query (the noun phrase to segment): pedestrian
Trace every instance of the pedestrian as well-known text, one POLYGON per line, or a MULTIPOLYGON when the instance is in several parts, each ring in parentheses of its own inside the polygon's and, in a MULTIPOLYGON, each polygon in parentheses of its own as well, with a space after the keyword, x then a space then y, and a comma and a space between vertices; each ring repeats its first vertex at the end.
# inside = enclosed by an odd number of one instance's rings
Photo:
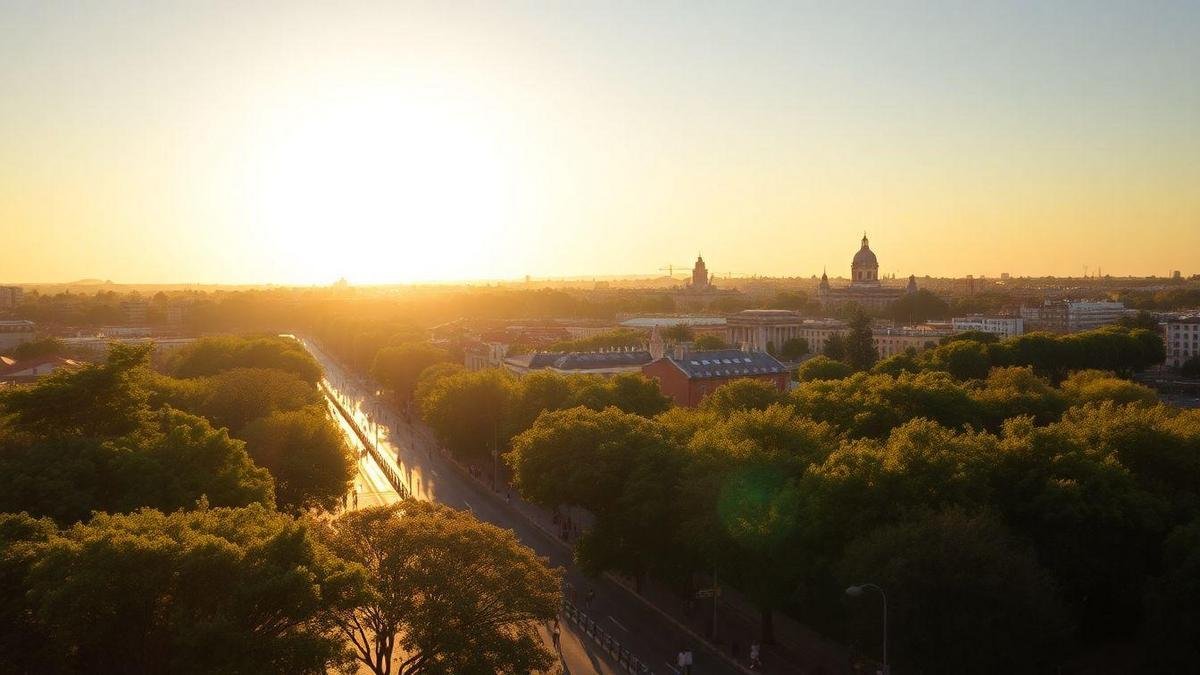
POLYGON ((681 648, 677 654, 676 661, 679 673, 685 673, 687 667, 686 660, 686 652, 681 648))
POLYGON ((357 485, 353 494, 353 503, 354 509, 358 509, 358 503, 359 499, 357 485))
POLYGON ((751 644, 749 651, 750 663, 751 670, 761 670, 761 653, 759 644, 755 642, 751 644))
POLYGON ((585 607, 589 609, 592 602, 595 596, 595 592, 593 588, 589 587, 586 592, 585 597, 585 607))
POLYGON ((506 494, 505 499, 506 497, 506 502, 511 504, 511 491, 507 490, 506 489, 506 494))
POLYGON ((693 661, 693 652, 689 649, 684 650, 684 658, 685 664, 684 671, 684 675, 691 675, 692 671, 693 661))
POLYGON ((561 632, 559 622, 556 617, 552 628, 552 641, 555 649, 558 650, 560 649, 560 636, 561 632))

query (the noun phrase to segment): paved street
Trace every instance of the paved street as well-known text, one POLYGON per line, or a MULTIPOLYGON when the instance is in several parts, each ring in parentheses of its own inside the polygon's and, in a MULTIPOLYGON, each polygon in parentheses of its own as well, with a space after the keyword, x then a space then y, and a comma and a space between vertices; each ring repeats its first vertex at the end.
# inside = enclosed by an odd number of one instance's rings
MULTIPOLYGON (((674 655, 684 647, 695 651, 694 674, 733 674, 741 671, 717 656, 626 589, 605 579, 589 580, 573 565, 568 546, 535 526, 505 501, 505 493, 495 494, 464 475, 459 468, 437 452, 430 440, 377 403, 377 397, 363 380, 342 371, 338 364, 307 339, 300 339, 325 369, 328 385, 368 436, 374 438, 376 417, 387 421, 377 426, 381 452, 396 458, 396 468, 414 495, 473 512, 480 519, 514 531, 523 543, 566 571, 566 579, 578 592, 581 602, 586 589, 593 588, 596 594, 587 611, 594 621, 649 667, 651 672, 669 675, 674 672, 674 655)), ((563 620, 564 668, 571 673, 614 672, 611 659, 588 637, 563 620)), ((359 506, 393 501, 399 498, 369 456, 359 464, 359 506)), ((361 445, 347 426, 353 447, 361 449, 361 445)))

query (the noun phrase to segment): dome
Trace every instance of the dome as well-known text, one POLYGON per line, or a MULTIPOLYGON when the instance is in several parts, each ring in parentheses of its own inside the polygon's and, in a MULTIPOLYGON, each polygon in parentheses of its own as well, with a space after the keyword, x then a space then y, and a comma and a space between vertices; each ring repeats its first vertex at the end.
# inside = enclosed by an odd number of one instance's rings
POLYGON ((853 256, 852 267, 879 267, 878 262, 875 254, 870 250, 867 238, 864 236, 862 240, 862 245, 859 251, 853 256))

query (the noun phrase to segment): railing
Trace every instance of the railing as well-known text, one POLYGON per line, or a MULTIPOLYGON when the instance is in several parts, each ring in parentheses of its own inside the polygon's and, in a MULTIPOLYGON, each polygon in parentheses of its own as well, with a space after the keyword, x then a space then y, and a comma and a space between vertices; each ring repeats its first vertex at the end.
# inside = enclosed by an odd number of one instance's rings
POLYGON ((379 468, 402 499, 408 498, 409 492, 398 471, 391 462, 387 460, 374 444, 369 436, 362 431, 353 415, 348 412, 325 383, 321 381, 320 386, 326 397, 341 413, 364 446, 369 452, 379 468))
POLYGON ((565 617, 591 638, 615 660, 618 666, 626 672, 635 675, 654 675, 648 666, 636 657, 607 631, 584 612, 568 601, 564 601, 563 610, 565 617))

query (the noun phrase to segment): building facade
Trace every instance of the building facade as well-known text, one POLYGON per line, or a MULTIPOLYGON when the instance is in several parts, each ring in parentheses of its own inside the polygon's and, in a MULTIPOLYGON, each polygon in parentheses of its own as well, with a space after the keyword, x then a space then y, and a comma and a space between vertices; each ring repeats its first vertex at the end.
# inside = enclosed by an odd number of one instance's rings
POLYGON ((976 331, 996 335, 1003 339, 1024 334, 1024 319, 1020 317, 973 315, 962 317, 956 317, 951 320, 954 332, 976 331))
POLYGON ((33 321, 23 320, 0 320, 0 353, 3 353, 20 344, 34 340, 36 336, 36 326, 33 321))
POLYGON ((1162 324, 1166 352, 1165 365, 1174 368, 1178 368, 1192 358, 1200 355, 1200 314, 1166 319, 1162 324))
POLYGON ((726 318, 726 343, 753 351, 767 351, 778 350, 787 341, 796 338, 804 338, 808 343, 811 352, 821 352, 829 338, 836 334, 844 335, 849 331, 846 322, 834 319, 806 319, 796 312, 789 310, 745 310, 726 318))
POLYGON ((1128 313, 1123 303, 1111 301, 1047 300, 1041 305, 1021 307, 1021 316, 1030 330, 1041 330, 1060 333, 1070 333, 1093 329, 1116 322, 1128 313))
POLYGON ((737 379, 747 378, 768 382, 782 392, 787 390, 791 378, 790 371, 780 362, 765 352, 749 352, 735 349, 694 351, 690 352, 677 348, 674 353, 655 360, 642 367, 641 372, 658 382, 660 389, 679 406, 694 407, 720 386, 737 379))
POLYGON ((859 249, 852 258, 850 284, 845 288, 831 288, 827 274, 823 272, 818 288, 817 298, 823 309, 830 309, 842 306, 857 305, 868 310, 883 310, 907 294, 917 292, 915 275, 910 277, 905 289, 883 286, 879 274, 880 265, 875 254, 870 248, 868 239, 865 232, 859 249))
POLYGON ((23 288, 14 286, 0 286, 0 309, 9 309, 14 308, 21 304, 23 300, 23 288))

